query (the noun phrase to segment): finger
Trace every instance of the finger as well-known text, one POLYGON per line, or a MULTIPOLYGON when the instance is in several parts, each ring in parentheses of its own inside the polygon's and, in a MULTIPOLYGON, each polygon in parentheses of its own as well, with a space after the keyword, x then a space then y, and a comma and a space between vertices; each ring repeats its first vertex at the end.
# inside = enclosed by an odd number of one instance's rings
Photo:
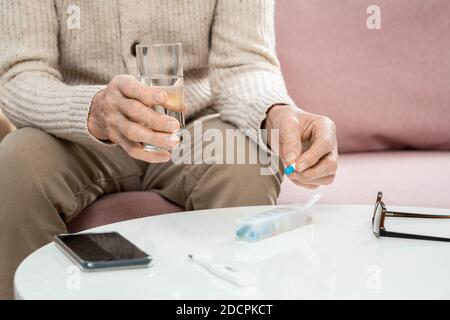
POLYGON ((151 152, 144 150, 142 144, 135 142, 131 141, 122 135, 119 139, 119 144, 127 153, 130 157, 135 159, 150 163, 163 163, 168 162, 171 158, 171 154, 167 151, 151 151, 151 152))
POLYGON ((145 105, 149 106, 158 105, 162 106, 172 111, 177 112, 183 112, 184 106, 182 103, 174 103, 175 99, 171 98, 171 103, 168 103, 169 97, 165 91, 161 89, 144 85, 131 76, 123 75, 116 78, 118 88, 124 96, 129 98, 134 99, 139 101, 145 105))
POLYGON ((327 155, 323 157, 313 166, 298 174, 300 181, 306 182, 318 179, 324 177, 334 175, 336 174, 337 169, 338 157, 336 152, 332 152, 327 155))
POLYGON ((335 143, 333 139, 326 134, 325 134, 313 140, 311 147, 302 154, 297 161, 296 170, 298 172, 302 172, 318 163, 322 157, 332 152, 335 147, 335 143))
POLYGON ((302 151, 301 139, 300 136, 301 128, 298 119, 293 117, 294 118, 288 118, 280 129, 280 137, 279 135, 280 143, 280 153, 281 157, 286 165, 289 165, 297 161, 302 151))
POLYGON ((168 98, 166 102, 164 104, 165 108, 166 108, 172 111, 179 112, 186 112, 187 110, 187 105, 184 103, 182 94, 180 94, 176 92, 168 92, 168 98))
POLYGON ((147 106, 136 100, 123 97, 117 102, 120 110, 126 117, 135 122, 144 124, 147 127, 155 131, 171 133, 177 132, 180 128, 180 124, 175 118, 165 115, 156 112, 147 106))
POLYGON ((320 187, 317 185, 307 184, 301 183, 297 181, 293 181, 293 183, 304 188, 312 190, 318 189, 320 187))
POLYGON ((152 105, 166 102, 167 98, 167 95, 164 91, 150 87, 145 86, 138 81, 134 77, 126 75, 121 75, 115 78, 116 83, 119 90, 123 95, 129 98, 138 100, 144 104, 148 106, 152 105))
POLYGON ((329 175, 331 176, 327 176, 311 180, 306 181, 300 178, 295 180, 297 182, 303 184, 320 186, 325 185, 329 185, 333 183, 335 179, 335 175, 329 175))
POLYGON ((131 141, 140 143, 149 144, 156 146, 170 149, 176 146, 180 142, 177 135, 153 131, 150 129, 145 127, 140 124, 133 122, 122 116, 121 115, 122 119, 118 119, 118 128, 122 135, 131 141))
POLYGON ((313 166, 325 155, 333 151, 337 152, 336 129, 335 124, 329 119, 325 117, 321 117, 320 121, 315 122, 311 127, 312 128, 309 134, 310 136, 311 147, 301 156, 297 163, 296 169, 300 172, 304 171, 308 168, 313 166))

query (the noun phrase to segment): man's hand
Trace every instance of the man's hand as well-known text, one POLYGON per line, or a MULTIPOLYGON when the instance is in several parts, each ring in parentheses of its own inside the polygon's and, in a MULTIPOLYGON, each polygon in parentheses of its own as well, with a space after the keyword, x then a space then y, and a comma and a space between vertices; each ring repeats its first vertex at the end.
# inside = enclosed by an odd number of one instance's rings
MULTIPOLYGON (((334 124, 330 119, 326 117, 305 112, 295 107, 286 105, 275 105, 268 111, 265 128, 269 130, 274 129, 279 129, 279 146, 271 145, 270 139, 268 142, 270 147, 279 154, 282 160, 286 166, 296 163, 296 171, 288 177, 295 183, 309 189, 315 189, 322 185, 326 185, 331 184, 334 180, 337 168, 338 156, 336 134, 336 129, 334 124), (302 143, 311 146, 306 150, 302 150, 302 143)), ((268 136, 270 138, 270 132, 268 136)))
POLYGON ((151 109, 151 105, 160 105, 172 111, 185 111, 186 106, 175 106, 167 104, 168 97, 166 93, 160 89, 148 87, 143 85, 131 76, 119 75, 112 80, 105 89, 96 94, 93 100, 88 121, 88 129, 93 136, 100 140, 109 140, 119 145, 127 152, 130 157, 140 160, 153 163, 166 162, 170 160, 170 155, 169 151, 148 152, 143 149, 142 143, 150 144, 171 149, 179 143, 179 138, 174 133, 180 129, 180 124, 175 118, 160 114, 151 109))

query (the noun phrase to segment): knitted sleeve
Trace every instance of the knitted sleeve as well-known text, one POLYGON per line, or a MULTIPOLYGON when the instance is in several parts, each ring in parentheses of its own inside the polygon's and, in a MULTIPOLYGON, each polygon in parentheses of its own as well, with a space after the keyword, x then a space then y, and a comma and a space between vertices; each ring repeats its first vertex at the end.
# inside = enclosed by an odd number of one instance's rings
POLYGON ((254 141, 258 136, 258 130, 266 116, 266 112, 274 104, 294 104, 287 92, 275 51, 274 18, 274 0, 218 0, 211 35, 210 70, 210 80, 214 103, 224 120, 229 121, 245 131, 254 141))
POLYGON ((103 86, 70 86, 62 82, 61 75, 58 69, 58 22, 53 1, 49 0, 31 1, 25 0, 0 0, 0 10, 2 17, 0 24, 0 107, 10 120, 18 127, 35 127, 61 138, 81 143, 102 143, 90 134, 87 128, 87 122, 92 98, 103 86))

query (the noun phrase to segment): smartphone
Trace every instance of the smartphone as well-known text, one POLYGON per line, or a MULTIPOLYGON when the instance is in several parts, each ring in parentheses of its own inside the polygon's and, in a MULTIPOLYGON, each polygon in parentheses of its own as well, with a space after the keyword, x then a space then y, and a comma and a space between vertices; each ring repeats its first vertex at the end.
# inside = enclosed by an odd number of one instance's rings
POLYGON ((132 243, 117 232, 109 232, 105 233, 92 233, 70 234, 62 234, 54 237, 54 242, 61 251, 84 271, 96 271, 120 269, 139 268, 148 267, 152 261, 152 257, 148 254, 141 250, 132 243))

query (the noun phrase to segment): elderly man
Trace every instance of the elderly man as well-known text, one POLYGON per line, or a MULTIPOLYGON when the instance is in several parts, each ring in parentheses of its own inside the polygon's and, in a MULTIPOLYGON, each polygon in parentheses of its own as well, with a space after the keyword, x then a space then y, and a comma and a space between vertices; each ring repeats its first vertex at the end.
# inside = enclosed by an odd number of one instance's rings
POLYGON ((186 111, 184 105, 178 108, 167 103, 167 93, 158 89, 143 86, 130 75, 136 74, 135 44, 182 42, 184 51, 185 87, 188 123, 195 119, 203 121, 203 129, 214 128, 223 132, 227 129, 238 128, 252 141, 257 141, 259 129, 279 130, 279 143, 267 142, 286 164, 296 163, 296 172, 289 177, 299 185, 310 189, 332 182, 336 171, 337 149, 334 124, 327 118, 300 110, 288 96, 275 52, 273 0, 146 0, 91 1, 41 0, 0 0, 0 106, 5 114, 18 129, 7 136, 0 145, 0 298, 12 298, 12 279, 16 267, 29 253, 52 240, 52 236, 66 231, 66 223, 102 194, 134 190, 155 190, 166 198, 190 210, 230 206, 275 204, 280 188, 281 172, 261 176, 259 168, 262 164, 244 165, 202 163, 174 165, 169 151, 147 152, 142 145, 146 143, 170 149, 180 142, 175 134, 181 125, 173 118, 156 113, 149 105, 161 104, 174 111, 186 111), (311 145, 308 150, 302 150, 302 141, 311 145))

